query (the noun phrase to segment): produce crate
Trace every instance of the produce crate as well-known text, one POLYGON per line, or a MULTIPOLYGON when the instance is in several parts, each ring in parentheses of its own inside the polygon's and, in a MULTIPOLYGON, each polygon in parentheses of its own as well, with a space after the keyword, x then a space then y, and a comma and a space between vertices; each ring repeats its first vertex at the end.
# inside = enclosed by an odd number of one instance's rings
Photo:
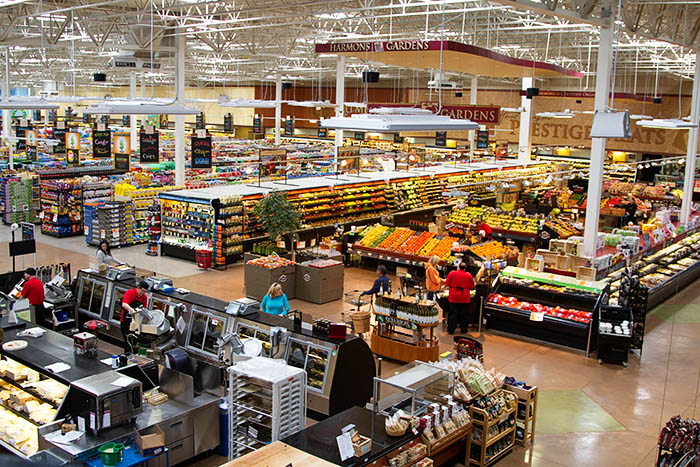
POLYGON ((246 296, 261 301, 264 297, 272 283, 276 282, 280 284, 284 293, 290 300, 296 297, 296 265, 286 266, 274 269, 270 269, 246 263, 244 267, 244 277, 246 296))
POLYGON ((295 297, 301 299, 314 303, 321 304, 336 300, 342 299, 343 295, 344 273, 344 267, 342 263, 336 266, 332 266, 324 268, 318 268, 309 266, 297 265, 296 274, 295 297))

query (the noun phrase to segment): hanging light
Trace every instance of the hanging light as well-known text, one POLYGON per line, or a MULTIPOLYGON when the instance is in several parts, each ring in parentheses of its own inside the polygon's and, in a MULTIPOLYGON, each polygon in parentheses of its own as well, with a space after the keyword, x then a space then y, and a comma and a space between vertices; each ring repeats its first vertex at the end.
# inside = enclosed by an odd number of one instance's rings
POLYGON ((548 118, 567 119, 572 118, 576 115, 568 109, 562 112, 557 111, 551 112, 541 112, 536 114, 537 117, 548 118))
POLYGON ((323 101, 290 101, 284 102, 288 105, 293 106, 304 107, 327 108, 333 108, 337 105, 327 100, 323 101))
POLYGON ((328 118, 321 122, 321 126, 326 128, 373 131, 381 132, 396 131, 446 130, 475 130, 479 128, 478 124, 466 119, 453 119, 448 116, 436 115, 427 110, 419 109, 411 109, 410 113, 402 112, 403 109, 393 109, 396 113, 373 112, 381 109, 373 109, 372 113, 366 114, 355 114, 349 117, 336 116, 328 118))
POLYGON ((28 96, 29 97, 11 97, 8 99, 0 99, 0 109, 7 109, 12 110, 16 109, 29 110, 42 110, 40 109, 55 110, 60 108, 57 104, 49 102, 43 98, 32 97, 28 96))
POLYGON ((92 105, 83 111, 87 114, 112 115, 158 115, 162 114, 167 115, 197 115, 201 113, 199 110, 184 106, 176 101, 150 100, 134 100, 130 99, 118 100, 107 100, 92 105))
POLYGON ((636 125, 646 128, 668 129, 673 130, 684 130, 694 128, 698 126, 690 122, 685 121, 681 119, 652 119, 650 120, 641 120, 636 122, 636 125))

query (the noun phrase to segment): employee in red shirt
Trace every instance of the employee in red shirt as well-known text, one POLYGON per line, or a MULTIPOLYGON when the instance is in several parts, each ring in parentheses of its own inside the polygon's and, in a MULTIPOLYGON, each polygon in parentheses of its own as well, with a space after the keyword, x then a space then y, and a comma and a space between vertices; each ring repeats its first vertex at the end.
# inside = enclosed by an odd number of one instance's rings
POLYGON ((123 343, 125 353, 131 351, 127 337, 130 332, 130 327, 132 320, 132 315, 136 314, 136 309, 141 306, 145 308, 147 307, 147 298, 146 293, 149 288, 147 281, 141 281, 136 288, 130 289, 125 292, 122 302, 122 309, 120 319, 120 327, 123 337, 124 342, 123 343))
POLYGON ((21 296, 28 299, 30 305, 31 321, 38 324, 40 319, 43 322, 45 318, 44 297, 44 285, 36 276, 36 270, 33 268, 27 268, 24 274, 25 281, 22 288, 21 296))
POLYGON ((476 229, 475 229, 481 238, 481 241, 490 240, 492 234, 492 230, 490 226, 484 222, 482 218, 476 218, 474 222, 476 229))
POLYGON ((448 297, 449 305, 447 324, 449 334, 454 334, 458 323, 462 334, 466 333, 468 328, 469 318, 470 291, 475 288, 475 282, 473 277, 467 270, 467 263, 461 262, 458 269, 449 273, 445 281, 445 286, 450 288, 448 297))

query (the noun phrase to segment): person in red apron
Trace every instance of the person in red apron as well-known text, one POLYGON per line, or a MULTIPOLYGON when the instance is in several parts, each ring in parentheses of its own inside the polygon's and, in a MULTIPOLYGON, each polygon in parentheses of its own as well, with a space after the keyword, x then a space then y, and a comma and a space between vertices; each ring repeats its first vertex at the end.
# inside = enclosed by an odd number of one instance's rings
POLYGON ((147 309, 147 302, 148 298, 146 294, 149 288, 147 281, 141 281, 136 288, 127 290, 122 301, 122 309, 120 319, 120 327, 123 337, 124 352, 127 353, 131 351, 127 337, 130 332, 130 327, 132 320, 132 316, 136 313, 136 309, 141 306, 147 309))

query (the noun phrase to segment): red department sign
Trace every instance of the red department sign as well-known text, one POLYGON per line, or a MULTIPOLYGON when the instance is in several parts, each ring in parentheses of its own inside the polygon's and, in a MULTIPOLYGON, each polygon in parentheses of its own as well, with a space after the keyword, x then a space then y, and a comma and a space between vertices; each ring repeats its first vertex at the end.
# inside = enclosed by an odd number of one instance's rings
MULTIPOLYGON (((500 107, 494 106, 474 106, 470 105, 464 106, 459 106, 443 105, 439 115, 445 115, 457 119, 468 119, 476 123, 483 124, 499 124, 500 107)), ((431 102, 421 102, 421 108, 430 110, 435 113, 437 112, 439 107, 437 103, 431 102)))

